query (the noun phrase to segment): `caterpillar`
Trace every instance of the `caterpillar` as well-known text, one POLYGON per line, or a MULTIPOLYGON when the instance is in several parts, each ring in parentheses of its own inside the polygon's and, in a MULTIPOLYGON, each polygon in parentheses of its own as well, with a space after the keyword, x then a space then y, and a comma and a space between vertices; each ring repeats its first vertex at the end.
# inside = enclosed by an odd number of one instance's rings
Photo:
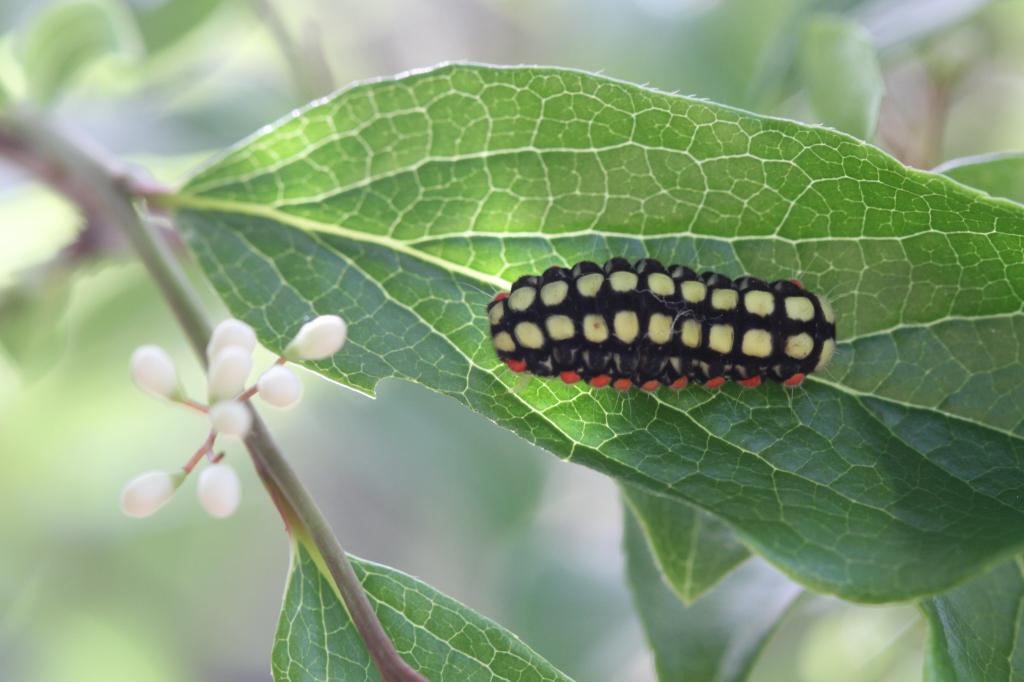
POLYGON ((806 290, 797 279, 768 282, 747 276, 734 279, 712 272, 699 273, 678 264, 665 267, 655 259, 642 259, 633 264, 622 258, 611 258, 602 266, 585 260, 569 268, 553 266, 540 275, 528 275, 516 279, 509 292, 500 292, 486 308, 496 355, 512 370, 549 378, 556 376, 569 385, 583 380, 593 387, 611 386, 622 391, 635 385, 649 392, 663 386, 679 389, 691 381, 713 389, 731 380, 751 389, 767 378, 789 387, 798 386, 810 372, 822 369, 835 354, 835 317, 829 301, 806 290))

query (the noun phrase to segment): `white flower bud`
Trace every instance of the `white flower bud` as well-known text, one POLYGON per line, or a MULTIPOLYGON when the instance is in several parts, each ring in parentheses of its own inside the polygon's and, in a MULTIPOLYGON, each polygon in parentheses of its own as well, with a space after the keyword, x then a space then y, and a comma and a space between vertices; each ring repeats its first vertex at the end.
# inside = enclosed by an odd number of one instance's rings
POLYGON ((133 353, 130 360, 130 368, 134 382, 142 389, 153 394, 167 398, 172 398, 178 395, 180 391, 174 363, 168 353, 161 347, 154 345, 146 345, 137 348, 133 353))
POLYGON ((218 434, 243 438, 248 432, 252 423, 252 416, 247 406, 240 401, 229 400, 214 404, 209 410, 209 416, 212 427, 218 434))
POLYGON ((211 402, 235 397, 243 391, 252 367, 252 361, 251 352, 236 346, 228 346, 220 351, 216 357, 211 361, 208 372, 208 390, 211 402))
POLYGON ((285 350, 285 356, 294 360, 318 360, 331 356, 340 350, 346 340, 347 332, 347 326, 343 319, 336 315, 322 315, 310 321, 303 325, 294 339, 285 350))
POLYGON ((298 377, 289 369, 280 365, 275 365, 262 374, 257 383, 258 394, 265 401, 271 405, 281 408, 289 408, 296 404, 302 396, 302 385, 298 377))
POLYGON ((226 518, 235 512, 240 503, 241 487, 238 475, 230 465, 223 463, 217 463, 206 466, 200 473, 197 489, 200 505, 212 516, 218 518, 226 518))
POLYGON ((122 490, 120 504, 124 514, 137 518, 146 517, 154 513, 172 497, 177 487, 184 478, 181 474, 173 475, 160 469, 141 474, 127 483, 122 490))
POLYGON ((248 324, 233 318, 228 318, 219 323, 213 331, 207 347, 207 358, 211 361, 224 349, 231 346, 237 346, 251 353, 257 344, 257 339, 254 331, 248 324))

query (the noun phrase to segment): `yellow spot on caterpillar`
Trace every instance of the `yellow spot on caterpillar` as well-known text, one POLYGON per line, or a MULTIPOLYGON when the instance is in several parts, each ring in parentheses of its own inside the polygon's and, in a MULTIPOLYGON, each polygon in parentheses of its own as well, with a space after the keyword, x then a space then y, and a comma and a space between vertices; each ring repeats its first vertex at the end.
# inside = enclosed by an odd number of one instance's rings
POLYGON ((593 297, 597 295, 603 283, 604 279, 603 275, 596 273, 590 273, 579 278, 576 282, 577 289, 580 295, 586 297, 593 297))
POLYGON ((635 273, 628 271, 617 271, 609 275, 608 279, 611 287, 614 291, 622 293, 634 290, 638 282, 638 277, 635 273))
POLYGON ((746 309, 749 313, 763 317, 767 317, 774 312, 775 302, 774 296, 770 293, 765 291, 748 291, 744 297, 744 304, 746 309))
POLYGON ((675 283, 670 277, 662 273, 652 273, 647 276, 647 281, 648 287, 652 293, 661 296, 669 296, 675 294, 675 283))
POLYGON ((520 312, 528 309, 532 304, 536 297, 536 288, 525 286, 517 289, 511 293, 507 300, 507 304, 511 310, 520 312))
POLYGON ((492 307, 488 313, 489 321, 491 325, 498 325, 504 316, 504 303, 499 301, 492 307))
POLYGON ((681 374, 683 370, 682 358, 673 356, 669 358, 669 360, 671 365, 676 372, 681 374))
POLYGON ((607 324, 603 316, 595 314, 588 314, 584 316, 583 325, 583 333, 585 338, 592 343, 602 343, 608 339, 609 333, 607 324))
POLYGON ((682 283, 682 294, 685 301, 692 303, 698 303, 704 300, 707 290, 705 285, 701 282, 693 280, 689 280, 682 283))
POLYGON ((695 348, 700 347, 702 335, 702 329, 700 323, 695 320, 690 319, 684 321, 682 329, 681 340, 684 345, 690 348, 695 348))
POLYGON ((639 334, 640 329, 638 317, 635 312, 626 310, 627 311, 619 311, 615 314, 613 322, 615 334, 621 341, 628 344, 633 342, 639 334))
POLYGON ((508 332, 501 332, 493 337, 493 344, 498 351, 507 352, 513 352, 516 348, 515 344, 511 336, 508 332))
POLYGON ((654 343, 659 345, 668 343, 671 339, 673 319, 669 316, 661 313, 655 313, 650 316, 648 331, 648 338, 654 343))
POLYGON ((570 339, 575 335, 575 327, 573 321, 570 317, 563 315, 553 315, 548 317, 545 324, 549 336, 552 340, 559 341, 570 339))
POLYGON ((515 336, 518 341, 524 348, 537 349, 544 347, 545 339, 542 331, 537 324, 530 322, 520 322, 515 326, 514 331, 515 336))
POLYGON ((819 359, 815 367, 815 370, 819 370, 825 367, 829 363, 833 356, 836 349, 836 345, 833 339, 828 339, 824 341, 819 359))
POLYGON ((809 298, 801 296, 795 297, 786 297, 785 302, 786 315, 791 319, 798 321, 811 321, 814 317, 814 308, 813 304, 809 298))
POLYGON ((713 350, 722 354, 726 354, 731 352, 734 344, 734 330, 732 326, 727 324, 716 324, 711 327, 709 334, 709 347, 713 350))
POLYGON ((741 349, 742 353, 747 356, 761 358, 769 357, 772 353, 772 338, 769 331, 762 329, 750 329, 744 333, 741 349))
POLYGON ((552 307, 561 304, 565 299, 568 293, 569 287, 567 282, 563 281, 555 281, 542 286, 540 294, 542 302, 545 306, 552 307))
POLYGON ((785 350, 786 355, 793 358, 802 360, 809 356, 813 350, 814 344, 813 338, 808 333, 800 333, 800 334, 788 337, 786 341, 785 350))
POLYGON ((717 289, 713 291, 711 302, 713 308, 720 310, 731 310, 736 308, 738 304, 738 294, 735 290, 729 289, 717 289))

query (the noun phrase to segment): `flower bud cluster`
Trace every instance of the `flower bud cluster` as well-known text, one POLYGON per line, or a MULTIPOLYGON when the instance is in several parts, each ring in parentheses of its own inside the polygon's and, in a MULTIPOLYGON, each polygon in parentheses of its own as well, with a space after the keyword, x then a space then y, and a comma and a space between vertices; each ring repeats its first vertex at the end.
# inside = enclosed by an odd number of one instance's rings
POLYGON ((275 364, 261 374, 254 385, 247 387, 252 368, 252 355, 257 343, 256 334, 250 326, 237 319, 226 319, 214 329, 206 349, 208 406, 188 399, 181 387, 173 360, 163 348, 153 345, 140 346, 131 355, 130 368, 134 382, 146 392, 205 413, 210 423, 210 434, 205 443, 186 464, 181 472, 151 471, 141 474, 126 484, 121 495, 121 508, 126 515, 141 518, 152 514, 169 501, 186 477, 204 456, 212 461, 200 472, 197 490, 200 504, 212 517, 225 518, 237 509, 242 494, 238 474, 228 464, 221 462, 223 454, 214 455, 213 446, 218 435, 244 439, 252 427, 253 413, 249 401, 256 395, 271 406, 285 409, 293 407, 302 397, 302 385, 295 373, 283 364, 289 361, 324 359, 338 352, 346 340, 347 328, 343 319, 335 315, 318 316, 303 325, 275 364))

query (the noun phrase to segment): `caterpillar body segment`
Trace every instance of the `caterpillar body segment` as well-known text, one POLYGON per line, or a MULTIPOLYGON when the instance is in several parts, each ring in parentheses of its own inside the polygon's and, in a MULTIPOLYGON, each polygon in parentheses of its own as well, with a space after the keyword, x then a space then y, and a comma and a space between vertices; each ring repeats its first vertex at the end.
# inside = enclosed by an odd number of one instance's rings
POLYGON ((487 308, 493 344, 500 359, 516 372, 528 372, 541 377, 557 377, 569 384, 584 381, 595 387, 611 386, 622 391, 634 386, 650 391, 662 386, 680 389, 692 381, 713 389, 731 380, 751 389, 767 379, 789 386, 799 385, 807 374, 827 366, 835 350, 835 318, 829 301, 805 290, 797 280, 766 281, 746 276, 734 280, 713 272, 698 273, 682 265, 664 266, 653 258, 632 263, 615 257, 602 266, 584 261, 570 268, 551 267, 541 275, 521 276, 507 292, 499 293, 487 308))

